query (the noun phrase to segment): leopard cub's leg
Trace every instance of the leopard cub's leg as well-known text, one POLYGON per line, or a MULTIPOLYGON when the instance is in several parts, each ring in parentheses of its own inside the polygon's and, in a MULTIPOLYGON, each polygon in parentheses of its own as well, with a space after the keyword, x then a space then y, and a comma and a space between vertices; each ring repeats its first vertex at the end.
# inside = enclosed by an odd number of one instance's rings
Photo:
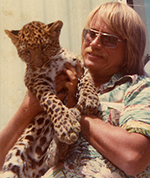
POLYGON ((45 157, 46 153, 44 150, 48 150, 47 149, 51 140, 53 136, 52 133, 52 127, 49 121, 51 121, 50 120, 46 113, 42 113, 42 114, 37 115, 33 121, 25 130, 11 150, 10 150, 6 156, 6 157, 2 170, 2 176, 6 178, 6 177, 17 178, 32 178, 37 176, 41 176, 41 170, 45 170, 45 173, 48 168, 49 167, 45 164, 41 164, 41 160, 45 157), (44 142, 48 145, 46 146, 44 145, 43 140, 44 136, 48 139, 44 142), (39 149, 40 146, 40 151, 39 149))
POLYGON ((46 96, 41 97, 41 98, 40 102, 43 107, 51 117, 51 118, 55 132, 57 136, 60 141, 65 143, 70 144, 77 140, 79 135, 80 129, 80 125, 79 121, 81 116, 79 110, 75 108, 70 108, 72 109, 67 108, 57 97, 57 96, 52 93, 52 94, 49 92, 44 95, 46 96))
POLYGON ((54 129, 57 136, 60 141, 65 143, 70 144, 77 140, 80 130, 80 125, 79 121, 81 116, 79 110, 75 108, 72 108, 70 109, 65 106, 55 94, 54 84, 53 84, 51 79, 48 77, 45 79, 43 79, 43 76, 38 76, 39 78, 37 79, 36 77, 36 82, 34 82, 31 80, 33 77, 29 70, 28 72, 27 70, 26 77, 26 85, 30 91, 32 91, 36 96, 39 101, 40 105, 42 106, 44 110, 49 116, 50 117, 53 124, 54 129))
POLYGON ((77 108, 81 111, 80 112, 88 115, 89 114, 99 115, 100 117, 101 112, 99 111, 100 103, 96 89, 95 85, 94 87, 94 82, 90 73, 86 68, 85 71, 80 81, 79 80, 78 91, 78 101, 76 107, 77 108))

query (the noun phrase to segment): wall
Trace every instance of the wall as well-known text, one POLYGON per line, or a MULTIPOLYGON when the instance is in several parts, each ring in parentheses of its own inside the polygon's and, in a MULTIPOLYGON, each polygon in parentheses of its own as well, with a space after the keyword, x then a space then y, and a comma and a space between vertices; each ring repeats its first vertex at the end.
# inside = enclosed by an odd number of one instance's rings
MULTIPOLYGON (((15 48, 9 39, 4 32, 4 29, 15 30, 21 29, 23 25, 29 22, 34 20, 41 21, 47 24, 48 23, 61 19, 64 23, 61 35, 61 45, 76 53, 76 54, 80 54, 81 32, 85 21, 87 16, 92 9, 102 3, 110 1, 111 0, 43 0, 0 0, 0 53, 1 57, 0 62, 0 129, 4 126, 13 115, 19 106, 24 97, 26 90, 23 80, 24 76, 25 68, 25 64, 20 60, 18 56, 15 48)), ((124 1, 126 0, 119 0, 124 1)))

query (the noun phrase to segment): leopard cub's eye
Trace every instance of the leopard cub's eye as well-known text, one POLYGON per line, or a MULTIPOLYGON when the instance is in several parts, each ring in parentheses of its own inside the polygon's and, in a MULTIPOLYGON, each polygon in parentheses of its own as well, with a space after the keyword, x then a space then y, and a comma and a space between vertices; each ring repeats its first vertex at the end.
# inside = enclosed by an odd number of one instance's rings
POLYGON ((50 45, 48 44, 44 44, 46 45, 42 45, 42 50, 45 54, 46 53, 50 50, 50 45))
POLYGON ((45 45, 42 45, 41 49, 42 47, 42 50, 45 50, 47 48, 47 44, 43 44, 45 45))
POLYGON ((23 55, 30 56, 31 53, 30 52, 28 49, 26 49, 19 52, 23 55))
POLYGON ((18 48, 18 52, 21 54, 31 55, 30 54, 30 50, 24 45, 20 45, 18 48))
POLYGON ((20 46, 18 49, 18 54, 21 59, 26 62, 29 62, 31 57, 31 55, 30 50, 29 50, 25 47, 24 46, 20 46))

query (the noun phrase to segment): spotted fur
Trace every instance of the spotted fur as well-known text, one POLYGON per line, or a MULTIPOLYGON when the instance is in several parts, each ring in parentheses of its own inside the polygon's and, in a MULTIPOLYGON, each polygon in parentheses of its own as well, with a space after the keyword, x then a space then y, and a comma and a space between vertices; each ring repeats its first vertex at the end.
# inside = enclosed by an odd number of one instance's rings
POLYGON ((78 138, 80 131, 80 120, 81 114, 97 114, 100 104, 92 78, 87 69, 86 68, 78 86, 78 96, 77 94, 78 102, 74 108, 67 108, 63 102, 57 98, 55 88, 55 76, 64 68, 64 64, 68 62, 75 66, 79 60, 74 54, 61 47, 59 43, 59 36, 63 24, 61 21, 57 21, 48 25, 42 24, 44 23, 34 21, 26 25, 20 31, 11 31, 5 30, 6 34, 10 37, 13 43, 17 48, 19 57, 27 64, 25 79, 25 83, 28 89, 34 93, 39 101, 44 110, 44 112, 36 116, 33 121, 24 131, 14 146, 7 155, 3 167, 3 177, 20 178, 29 178, 40 177, 47 171, 49 167, 53 166, 63 159, 67 151, 69 145, 75 142, 78 138))

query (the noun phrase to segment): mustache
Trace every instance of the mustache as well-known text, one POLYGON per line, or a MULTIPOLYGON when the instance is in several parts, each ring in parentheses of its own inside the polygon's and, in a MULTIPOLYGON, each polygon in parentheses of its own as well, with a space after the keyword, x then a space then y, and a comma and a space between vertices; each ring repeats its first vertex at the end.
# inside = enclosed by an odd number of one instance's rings
POLYGON ((91 47, 87 47, 85 50, 85 53, 89 53, 95 56, 101 57, 102 58, 106 58, 108 56, 103 52, 101 52, 97 50, 93 50, 91 47))

